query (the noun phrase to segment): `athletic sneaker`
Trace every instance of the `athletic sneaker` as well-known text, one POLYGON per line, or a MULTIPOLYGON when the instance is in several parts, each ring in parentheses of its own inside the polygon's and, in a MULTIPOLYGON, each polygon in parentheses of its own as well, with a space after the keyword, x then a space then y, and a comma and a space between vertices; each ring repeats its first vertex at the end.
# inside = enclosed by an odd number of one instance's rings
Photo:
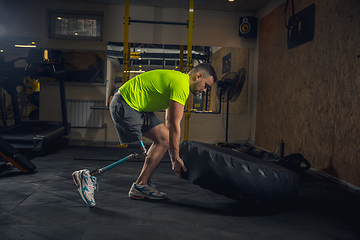
POLYGON ((73 180, 76 186, 78 186, 78 191, 82 199, 88 206, 93 207, 97 204, 96 203, 94 197, 94 191, 98 189, 97 178, 93 176, 91 176, 89 171, 88 169, 84 169, 82 170, 76 171, 72 173, 73 180))
POLYGON ((147 185, 138 185, 134 183, 132 185, 129 192, 129 197, 133 199, 166 199, 167 197, 168 196, 164 193, 157 190, 151 181, 150 179, 147 185))

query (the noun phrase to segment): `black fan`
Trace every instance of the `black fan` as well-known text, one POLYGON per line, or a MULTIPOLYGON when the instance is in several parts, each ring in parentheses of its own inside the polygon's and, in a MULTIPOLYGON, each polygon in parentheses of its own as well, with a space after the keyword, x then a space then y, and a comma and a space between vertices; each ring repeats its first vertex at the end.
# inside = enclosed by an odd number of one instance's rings
POLYGON ((241 68, 236 72, 229 72, 224 75, 221 80, 217 81, 217 96, 219 100, 219 113, 221 113, 221 102, 227 102, 226 123, 226 143, 228 140, 228 122, 229 106, 229 102, 231 101, 233 102, 237 100, 242 90, 245 80, 246 76, 246 72, 245 68, 241 68))

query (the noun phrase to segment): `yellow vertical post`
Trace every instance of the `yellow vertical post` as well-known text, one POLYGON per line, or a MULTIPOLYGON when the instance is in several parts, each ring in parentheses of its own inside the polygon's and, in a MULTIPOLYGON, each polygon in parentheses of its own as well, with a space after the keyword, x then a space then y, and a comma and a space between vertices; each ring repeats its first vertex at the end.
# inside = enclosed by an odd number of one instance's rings
POLYGON ((125 0, 125 8, 124 27, 124 33, 123 52, 123 67, 122 84, 123 84, 128 80, 129 76, 128 72, 129 66, 129 49, 128 45, 129 29, 129 7, 130 3, 128 2, 131 0, 125 0))
POLYGON ((186 71, 187 73, 191 70, 192 66, 192 47, 193 29, 193 24, 194 6, 194 0, 189 0, 190 4, 189 5, 189 11, 188 30, 188 36, 187 55, 187 64, 186 71))
POLYGON ((131 68, 130 59, 131 45, 132 44, 128 43, 128 48, 127 61, 128 65, 127 63, 127 78, 125 79, 129 80, 130 78, 130 72, 131 68))
MULTIPOLYGON (((193 29, 193 25, 194 5, 194 0, 189 0, 189 10, 188 29, 188 36, 187 55, 187 63, 186 70, 187 74, 191 70, 192 66, 192 45, 193 29)), ((190 100, 190 95, 186 102, 185 107, 184 136, 184 140, 189 140, 189 120, 191 115, 190 100)))
POLYGON ((184 71, 183 65, 184 51, 184 45, 180 45, 180 49, 179 64, 179 71, 182 72, 184 71))

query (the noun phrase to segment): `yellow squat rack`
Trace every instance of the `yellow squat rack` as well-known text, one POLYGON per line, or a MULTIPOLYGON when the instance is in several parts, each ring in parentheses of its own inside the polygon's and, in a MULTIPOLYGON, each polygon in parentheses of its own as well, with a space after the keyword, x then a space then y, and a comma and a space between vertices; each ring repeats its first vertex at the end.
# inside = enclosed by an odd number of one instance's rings
MULTIPOLYGON (((129 16, 130 0, 125 0, 125 7, 124 28, 124 32, 123 55, 123 73, 122 84, 129 80, 130 72, 130 49, 128 45, 129 31, 129 26, 130 22, 145 23, 154 23, 158 24, 162 22, 140 21, 134 20, 130 20, 129 16)), ((187 25, 188 27, 188 36, 187 55, 187 59, 186 74, 192 69, 192 49, 193 27, 194 5, 194 0, 189 0, 189 16, 188 23, 168 23, 166 24, 187 25)), ((185 108, 184 135, 184 140, 189 140, 189 120, 191 115, 190 96, 186 102, 185 108)), ((180 59, 182 59, 183 53, 183 45, 180 48, 180 59)), ((182 66, 182 61, 180 61, 182 66)), ((181 71, 182 67, 180 66, 181 71)))

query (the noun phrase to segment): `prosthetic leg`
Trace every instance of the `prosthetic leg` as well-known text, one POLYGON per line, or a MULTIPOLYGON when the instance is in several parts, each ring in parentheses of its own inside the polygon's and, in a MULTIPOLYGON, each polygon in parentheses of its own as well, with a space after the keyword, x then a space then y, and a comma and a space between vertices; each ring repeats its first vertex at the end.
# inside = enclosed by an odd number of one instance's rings
POLYGON ((98 190, 97 177, 96 179, 95 175, 100 174, 117 166, 129 160, 138 159, 142 157, 142 156, 147 157, 147 151, 144 145, 142 139, 138 142, 143 153, 142 155, 135 152, 107 166, 91 171, 91 172, 87 169, 80 170, 73 172, 72 176, 74 182, 77 187, 78 185, 78 191, 83 201, 90 207, 94 207, 96 204, 94 197, 95 190, 98 190))
MULTIPOLYGON (((94 170, 91 172, 90 173, 91 176, 96 176, 94 175, 100 174, 117 166, 126 161, 131 160, 138 159, 142 157, 141 155, 135 152, 107 166, 94 170)), ((147 151, 145 146, 144 145, 142 140, 140 140, 139 143, 140 147, 143 152, 143 156, 146 157, 147 155, 147 151)))

